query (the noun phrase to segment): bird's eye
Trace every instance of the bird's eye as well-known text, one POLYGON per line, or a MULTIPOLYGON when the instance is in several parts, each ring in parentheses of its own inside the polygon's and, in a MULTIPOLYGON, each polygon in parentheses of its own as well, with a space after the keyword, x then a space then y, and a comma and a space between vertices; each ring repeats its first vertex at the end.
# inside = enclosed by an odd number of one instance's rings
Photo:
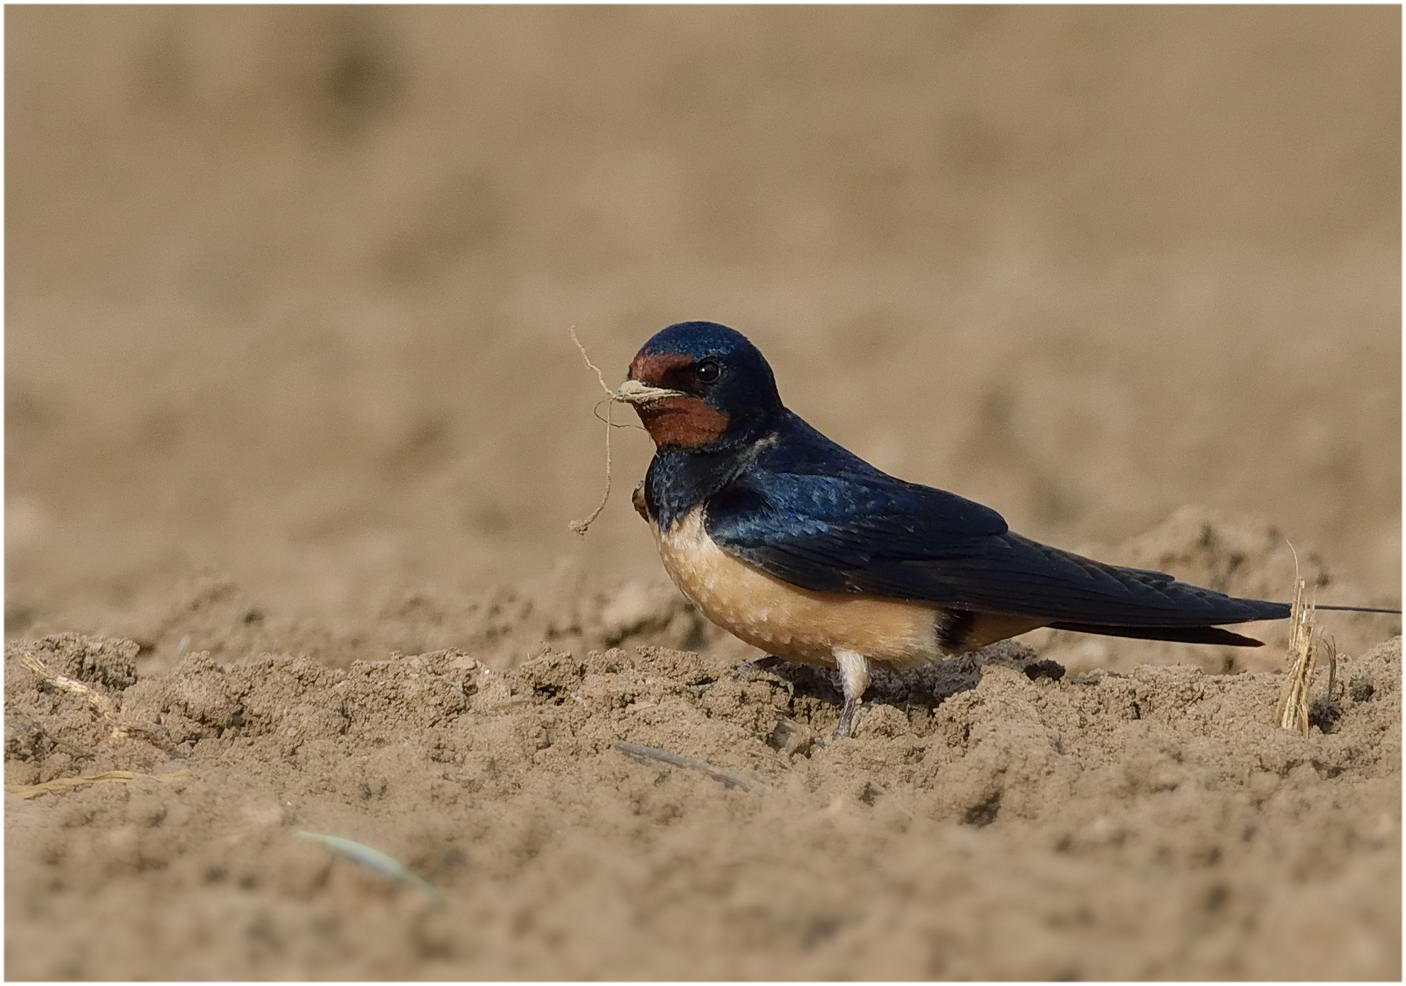
POLYGON ((705 384, 711 384, 717 381, 722 373, 722 365, 715 359, 704 359, 698 363, 694 369, 694 375, 699 382, 705 384))

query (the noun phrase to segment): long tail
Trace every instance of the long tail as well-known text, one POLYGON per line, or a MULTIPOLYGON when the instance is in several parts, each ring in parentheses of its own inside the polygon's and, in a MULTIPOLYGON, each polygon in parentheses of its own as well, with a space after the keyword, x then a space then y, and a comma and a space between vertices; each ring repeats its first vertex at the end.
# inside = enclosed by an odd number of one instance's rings
POLYGON ((1048 625, 1054 628, 1101 635, 1202 644, 1216 644, 1228 646, 1255 647, 1264 646, 1262 641, 1218 627, 1141 627, 1109 626, 1056 622, 1048 625))
MULTIPOLYGON (((1189 627, 1158 627, 1103 625, 1062 621, 1049 624, 1053 628, 1103 635, 1191 643, 1251 647, 1263 646, 1262 641, 1215 626, 1189 627)), ((1400 609, 1333 605, 1320 605, 1315 609, 1342 612, 1356 612, 1401 615, 1400 609)), ((1262 608, 1260 619, 1279 619, 1287 616, 1291 607, 1287 604, 1245 600, 1236 601, 1258 603, 1262 608)))
MULTIPOLYGON (((922 599, 962 609, 1031 619, 1031 623, 1092 634, 1236 646, 1260 646, 1260 641, 1221 628, 1228 625, 1289 618, 1292 608, 1290 603, 1230 596, 1216 590, 1180 581, 1168 573, 1107 564, 1006 532, 998 536, 978 539, 975 545, 923 564, 877 562, 859 573, 847 572, 854 588, 883 595, 922 599)), ((1319 610, 1400 615, 1400 609, 1320 604, 1319 610)))

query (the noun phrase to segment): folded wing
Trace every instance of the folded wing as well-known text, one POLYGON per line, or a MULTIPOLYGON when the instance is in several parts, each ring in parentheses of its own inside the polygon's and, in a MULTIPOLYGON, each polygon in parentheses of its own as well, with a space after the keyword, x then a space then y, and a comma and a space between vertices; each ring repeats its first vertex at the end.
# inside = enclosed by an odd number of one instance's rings
POLYGON ((897 480, 880 473, 821 475, 752 471, 709 501, 705 523, 708 533, 723 550, 788 583, 817 591, 862 593, 986 612, 1035 617, 1047 624, 1090 632, 1207 642, 1254 643, 1225 631, 1197 633, 1196 628, 1288 616, 1288 605, 1233 597, 1177 580, 1166 573, 1106 564, 1035 542, 1009 531, 1003 518, 993 510, 950 493, 897 480))

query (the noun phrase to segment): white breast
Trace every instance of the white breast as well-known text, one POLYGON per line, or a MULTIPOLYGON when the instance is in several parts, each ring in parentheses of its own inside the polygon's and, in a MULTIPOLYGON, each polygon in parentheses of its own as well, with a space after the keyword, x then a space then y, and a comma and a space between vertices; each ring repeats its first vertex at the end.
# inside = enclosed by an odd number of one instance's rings
POLYGON ((852 650, 873 660, 903 666, 940 657, 935 630, 938 608, 925 604, 838 593, 812 592, 783 582, 727 554, 705 533, 701 508, 693 511, 667 532, 655 532, 664 566, 677 587, 712 621, 752 645, 778 656, 833 666, 835 649, 852 650))

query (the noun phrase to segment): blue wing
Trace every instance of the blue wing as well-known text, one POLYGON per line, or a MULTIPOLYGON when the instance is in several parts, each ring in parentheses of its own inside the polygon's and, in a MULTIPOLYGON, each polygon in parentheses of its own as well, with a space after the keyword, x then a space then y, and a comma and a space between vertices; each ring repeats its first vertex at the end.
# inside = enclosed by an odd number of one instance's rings
POLYGON ((708 501, 704 526, 721 549, 786 582, 814 591, 859 593, 927 602, 959 609, 1034 617, 1048 624, 1097 632, 1112 632, 1111 628, 1183 628, 1284 617, 1289 609, 1283 604, 1241 599, 1179 581, 1165 573, 1106 564, 1043 545, 1010 532, 1004 519, 991 509, 951 493, 895 479, 866 464, 802 424, 806 432, 777 444, 777 454, 761 458, 708 501))

